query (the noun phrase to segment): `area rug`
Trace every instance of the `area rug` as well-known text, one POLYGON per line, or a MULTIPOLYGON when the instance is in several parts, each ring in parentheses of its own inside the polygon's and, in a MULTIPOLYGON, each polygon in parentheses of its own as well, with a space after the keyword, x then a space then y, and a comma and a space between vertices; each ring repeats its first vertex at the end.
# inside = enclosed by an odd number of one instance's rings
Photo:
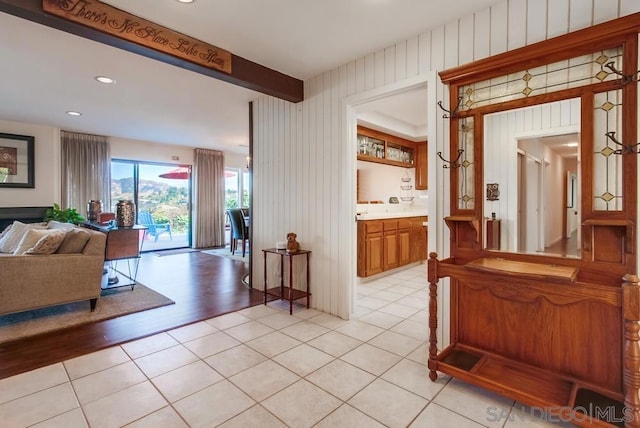
POLYGON ((183 248, 179 249, 165 250, 160 250, 152 252, 153 255, 163 257, 161 256, 166 256, 194 252, 198 252, 199 250, 191 248, 183 248))
POLYGON ((133 291, 130 287, 115 288, 107 290, 103 290, 102 295, 98 300, 95 312, 90 311, 88 301, 77 302, 29 311, 0 316, 0 343, 6 342, 60 329, 103 320, 172 304, 176 303, 163 295, 141 284, 136 284, 133 291))
POLYGON ((232 255, 229 249, 223 249, 202 250, 201 253, 217 256, 229 258, 235 260, 244 262, 249 264, 249 252, 246 252, 245 257, 242 257, 242 251, 238 252, 234 255, 232 255))

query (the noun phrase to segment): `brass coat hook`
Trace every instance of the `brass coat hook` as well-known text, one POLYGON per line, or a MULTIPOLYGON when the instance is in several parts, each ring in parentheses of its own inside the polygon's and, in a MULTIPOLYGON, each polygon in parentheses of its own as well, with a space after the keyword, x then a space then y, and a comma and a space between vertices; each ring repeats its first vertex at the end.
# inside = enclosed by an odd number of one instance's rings
POLYGON ((457 113, 461 104, 462 100, 462 97, 458 97, 458 102, 454 110, 452 111, 451 111, 447 109, 443 106, 442 101, 438 101, 437 103, 438 107, 444 111, 445 112, 442 117, 446 119, 449 118, 455 118, 457 117, 457 113))
POLYGON ((608 138, 617 145, 621 146, 621 148, 612 152, 615 154, 635 154, 640 152, 640 151, 636 151, 636 147, 640 145, 640 142, 632 145, 626 145, 619 141, 615 136, 615 131, 605 132, 605 134, 608 138))
POLYGON ((622 85, 625 85, 630 83, 640 81, 640 70, 630 75, 626 75, 620 71, 615 67, 615 63, 612 61, 605 64, 605 67, 609 69, 613 73, 620 76, 622 85))
POLYGON ((437 152, 437 156, 444 162, 443 168, 457 168, 461 167, 461 165, 458 161, 464 151, 464 149, 458 149, 458 154, 455 160, 453 161, 449 161, 443 158, 442 153, 443 152, 437 152))

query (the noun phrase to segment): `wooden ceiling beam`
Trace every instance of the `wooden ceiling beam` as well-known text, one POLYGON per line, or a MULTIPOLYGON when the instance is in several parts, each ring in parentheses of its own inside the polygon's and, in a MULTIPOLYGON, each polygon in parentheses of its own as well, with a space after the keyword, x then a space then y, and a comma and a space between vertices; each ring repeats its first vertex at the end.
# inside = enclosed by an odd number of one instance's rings
POLYGON ((304 100, 303 81, 233 54, 232 59, 233 68, 230 74, 208 68, 174 56, 131 42, 44 12, 42 6, 42 0, 0 0, 0 11, 18 17, 114 47, 195 72, 252 90, 288 101, 296 103, 304 100))

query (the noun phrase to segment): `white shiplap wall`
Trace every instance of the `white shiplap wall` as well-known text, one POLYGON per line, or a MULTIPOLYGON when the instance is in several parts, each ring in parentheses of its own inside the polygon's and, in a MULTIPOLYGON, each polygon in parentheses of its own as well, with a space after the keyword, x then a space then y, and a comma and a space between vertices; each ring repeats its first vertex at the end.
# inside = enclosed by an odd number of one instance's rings
MULTIPOLYGON (((264 96, 254 103, 254 157, 253 254, 253 285, 261 288, 263 276, 261 248, 267 248, 284 239, 286 232, 295 231, 304 247, 313 250, 311 266, 312 307, 347 318, 351 309, 351 289, 355 281, 355 160, 355 146, 350 148, 351 130, 355 126, 344 103, 345 98, 384 89, 418 77, 497 54, 618 17, 640 11, 640 0, 508 0, 357 59, 305 82, 305 101, 293 104, 264 96)), ((429 250, 447 255, 448 232, 441 221, 448 209, 448 176, 433 155, 438 151, 447 152, 449 132, 447 121, 435 114, 429 137, 430 231, 429 250)), ((429 86, 433 99, 448 100, 447 89, 439 83, 429 86)))

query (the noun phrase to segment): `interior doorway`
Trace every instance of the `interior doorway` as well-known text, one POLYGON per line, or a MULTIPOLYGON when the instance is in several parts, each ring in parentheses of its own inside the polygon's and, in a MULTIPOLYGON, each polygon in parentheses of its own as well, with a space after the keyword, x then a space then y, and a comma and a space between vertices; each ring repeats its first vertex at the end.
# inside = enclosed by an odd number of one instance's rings
MULTIPOLYGON (((357 163, 357 151, 358 147, 357 136, 357 127, 359 123, 367 122, 368 127, 373 128, 373 118, 381 116, 374 112, 376 103, 392 103, 397 95, 415 90, 422 91, 424 95, 420 101, 425 107, 423 116, 425 124, 430 121, 435 124, 435 116, 432 109, 425 108, 431 103, 435 104, 435 94, 430 94, 428 90, 436 79, 435 72, 428 75, 420 75, 400 83, 391 84, 381 88, 377 88, 345 99, 346 115, 345 137, 349 147, 347 151, 349 157, 347 164, 353 174, 351 183, 353 215, 355 219, 358 210, 357 183, 358 168, 357 163)), ((348 312, 349 317, 354 314, 356 300, 358 300, 357 291, 360 281, 357 275, 356 263, 357 257, 357 224, 353 223, 351 230, 352 239, 350 243, 353 263, 352 270, 352 280, 349 286, 345 289, 348 312)), ((389 129, 389 123, 382 122, 379 126, 383 129, 389 129)), ((394 111, 392 115, 398 117, 398 111, 394 111)), ((405 119, 405 127, 410 122, 405 119)), ((395 185, 399 188, 399 182, 395 185)))
POLYGON ((542 174, 542 161, 523 152, 518 152, 518 222, 519 228, 518 245, 517 247, 519 252, 533 252, 542 251, 544 247, 543 241, 541 241, 541 233, 543 221, 543 212, 541 192, 542 174))
POLYGON ((518 155, 517 246, 518 251, 554 254, 570 257, 579 257, 581 242, 579 223, 580 215, 580 198, 579 194, 580 170, 579 148, 580 136, 579 132, 568 132, 564 129, 558 132, 548 131, 543 135, 522 135, 517 138, 518 155))

